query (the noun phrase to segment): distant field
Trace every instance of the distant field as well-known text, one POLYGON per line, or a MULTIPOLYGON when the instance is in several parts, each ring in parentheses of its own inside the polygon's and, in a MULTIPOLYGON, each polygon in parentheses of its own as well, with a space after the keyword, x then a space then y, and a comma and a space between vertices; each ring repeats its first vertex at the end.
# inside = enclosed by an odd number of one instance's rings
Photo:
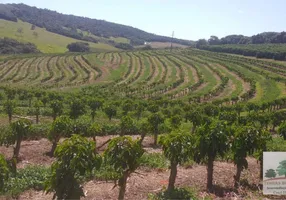
MULTIPOLYGON (((53 33, 49 32, 42 28, 36 27, 36 30, 31 30, 31 24, 22 21, 14 22, 3 20, 0 19, 0 37, 7 37, 15 39, 21 42, 29 42, 34 43, 41 52, 46 53, 63 53, 67 51, 66 46, 70 43, 78 41, 78 40, 53 33), (18 33, 17 30, 22 27, 22 33, 18 33), (33 34, 35 31, 38 35, 37 37, 33 34)), ((111 45, 100 43, 97 44, 93 43, 89 43, 92 51, 98 52, 111 51, 116 51, 117 49, 111 45)))
MULTIPOLYGON (((149 45, 153 48, 158 49, 169 48, 171 45, 171 43, 167 42, 151 42, 149 45)), ((173 43, 173 47, 185 48, 189 47, 188 46, 175 43, 173 43)), ((144 47, 144 45, 139 45, 141 46, 137 46, 137 48, 144 47)))

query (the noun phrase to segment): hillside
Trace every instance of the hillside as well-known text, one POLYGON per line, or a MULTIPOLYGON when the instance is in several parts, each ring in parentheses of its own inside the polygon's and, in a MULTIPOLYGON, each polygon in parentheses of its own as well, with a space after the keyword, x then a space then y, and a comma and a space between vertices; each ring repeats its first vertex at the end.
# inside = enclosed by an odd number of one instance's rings
MULTIPOLYGON (((173 38, 148 33, 139 29, 128 26, 118 24, 109 22, 102 20, 93 19, 71 15, 66 15, 45 9, 40 9, 23 4, 0 4, 0 18, 17 22, 17 19, 33 24, 39 27, 45 28, 49 31, 77 39, 95 42, 98 40, 93 36, 108 38, 114 37, 116 38, 121 37, 129 39, 132 45, 142 45, 146 42, 171 42, 173 38), (89 34, 84 34, 83 32, 87 32, 89 34)), ((173 39, 174 42, 179 44, 188 45, 192 44, 192 41, 177 39, 173 39)))
MULTIPOLYGON (((35 44, 40 51, 44 53, 63 53, 67 51, 66 46, 71 43, 79 41, 75 39, 57 34, 50 32, 43 28, 35 27, 35 30, 31 30, 32 24, 18 20, 17 22, 4 20, 0 19, 0 37, 7 37, 12 38, 25 43, 29 42, 35 44)), ((110 45, 102 43, 95 43, 89 42, 90 48, 91 46, 92 51, 113 51, 118 49, 110 45)))

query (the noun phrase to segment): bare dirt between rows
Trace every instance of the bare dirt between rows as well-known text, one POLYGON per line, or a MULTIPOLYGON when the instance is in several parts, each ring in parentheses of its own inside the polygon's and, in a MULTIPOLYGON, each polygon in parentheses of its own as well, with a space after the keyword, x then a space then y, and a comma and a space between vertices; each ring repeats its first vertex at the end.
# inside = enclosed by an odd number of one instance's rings
MULTIPOLYGON (((243 195, 247 195, 251 199, 256 199, 251 190, 258 191, 259 179, 259 165, 256 160, 252 158, 248 158, 249 165, 249 169, 244 171, 242 176, 242 180, 247 178, 248 182, 246 189, 244 187, 239 189, 239 194, 233 192, 233 176, 236 171, 236 169, 233 163, 221 162, 215 162, 214 175, 215 192, 211 194, 212 199, 243 199, 243 195)), ((137 172, 132 174, 128 181, 126 195, 126 199, 147 199, 149 193, 156 193, 162 190, 162 188, 168 185, 169 170, 164 170, 140 168, 137 172)), ((48 166, 55 160, 45 154, 51 149, 51 143, 46 139, 42 139, 35 141, 23 141, 21 147, 20 154, 21 162, 17 165, 20 169, 30 164, 35 165, 41 165, 48 166)), ((206 166, 196 164, 188 167, 179 167, 176 182, 176 187, 194 187, 198 189, 202 198, 206 193, 205 187, 206 185, 206 166)), ((118 192, 118 188, 112 189, 114 186, 114 182, 108 181, 110 182, 93 180, 84 184, 84 189, 86 196, 86 200, 97 199, 117 199, 118 192)), ((20 195, 19 199, 33 199, 37 200, 48 199, 52 199, 52 194, 47 195, 42 191, 29 190, 20 195)), ((143 143, 145 150, 150 153, 161 152, 161 149, 155 149, 152 147, 153 139, 152 137, 146 137, 143 143)), ((4 154, 7 157, 11 157, 13 152, 13 148, 0 147, 0 153, 4 154)), ((101 146, 104 142, 116 136, 105 136, 101 137, 97 137, 97 146, 101 146)), ((100 152, 102 152, 106 146, 106 145, 102 147, 100 152)), ((140 136, 131 136, 134 138, 138 138, 140 136)))

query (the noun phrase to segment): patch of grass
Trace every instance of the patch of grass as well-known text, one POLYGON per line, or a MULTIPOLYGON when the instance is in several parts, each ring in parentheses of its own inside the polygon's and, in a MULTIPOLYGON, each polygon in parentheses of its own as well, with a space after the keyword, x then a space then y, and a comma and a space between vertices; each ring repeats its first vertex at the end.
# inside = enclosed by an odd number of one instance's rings
POLYGON ((274 137, 273 136, 272 141, 268 141, 267 146, 267 150, 270 151, 282 151, 280 152, 286 151, 286 142, 283 138, 278 136, 279 137, 274 137))
POLYGON ((139 163, 140 161, 140 166, 142 166, 150 168, 163 169, 167 169, 169 165, 169 161, 166 159, 162 153, 144 153, 142 157, 141 156, 139 163))
POLYGON ((17 197, 18 195, 26 190, 31 189, 42 190, 44 187, 44 183, 47 179, 50 173, 50 172, 49 168, 44 167, 40 166, 29 166, 21 170, 20 168, 17 172, 17 173, 16 177, 11 176, 5 184, 4 189, 1 193, 2 194, 6 196, 8 196, 17 197))
POLYGON ((112 40, 117 43, 125 43, 130 44, 130 40, 126 38, 120 37, 111 37, 108 39, 112 40))
POLYGON ((116 180, 121 176, 116 172, 115 172, 113 168, 109 164, 103 163, 103 164, 99 170, 94 170, 92 176, 97 180, 105 181, 110 180, 116 180))
MULTIPOLYGON (((192 188, 176 188, 172 191, 163 190, 163 191, 156 194, 148 194, 148 200, 169 200, 173 199, 191 200, 201 199, 201 197, 199 197, 198 193, 199 192, 192 188)), ((211 198, 205 197, 205 200, 209 199, 211 198)))
MULTIPOLYGON (((7 37, 15 39, 21 42, 25 42, 25 43, 29 42, 34 43, 41 52, 46 53, 63 53, 67 52, 66 46, 71 43, 75 42, 80 41, 72 38, 67 37, 47 31, 43 28, 36 27, 35 31, 31 29, 32 24, 18 20, 18 22, 13 22, 0 19, 0 37, 7 37), (18 28, 23 28, 23 33, 20 34, 16 32, 18 28), (37 37, 33 35, 33 32, 37 32, 38 36, 37 37)), ((89 42, 91 50, 96 51, 114 51, 118 49, 110 45, 101 43, 93 43, 89 42)))

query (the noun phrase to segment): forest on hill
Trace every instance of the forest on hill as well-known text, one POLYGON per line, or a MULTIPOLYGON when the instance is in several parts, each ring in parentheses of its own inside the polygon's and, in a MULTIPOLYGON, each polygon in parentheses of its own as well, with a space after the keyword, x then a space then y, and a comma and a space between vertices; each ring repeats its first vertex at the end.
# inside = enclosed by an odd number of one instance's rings
POLYGON ((264 32, 252 36, 250 37, 242 35, 230 35, 223 37, 220 39, 216 36, 209 36, 211 37, 207 40, 203 39, 198 40, 197 43, 198 46, 205 45, 214 45, 233 44, 260 44, 271 43, 275 44, 282 43, 286 43, 286 32, 264 32))
POLYGON ((220 39, 216 36, 211 36, 209 40, 201 39, 196 42, 196 47, 200 49, 216 52, 220 52, 236 54, 247 56, 254 56, 258 58, 265 58, 269 59, 282 60, 282 61, 286 60, 286 32, 265 32, 249 37, 241 35, 229 35, 220 39))
MULTIPOLYGON (((15 21, 18 19, 28 22, 42 28, 46 28, 48 31, 63 35, 77 39, 84 40, 92 42, 97 42, 96 38, 91 36, 96 36, 108 38, 111 37, 122 37, 130 39, 132 45, 143 45, 145 41, 151 42, 155 41, 160 42, 171 42, 172 38, 148 33, 139 29, 128 26, 118 24, 109 22, 102 20, 92 19, 84 17, 77 17, 79 16, 61 14, 57 12, 46 9, 41 9, 23 4, 0 4, 0 19, 15 21), (82 31, 86 32, 88 34, 84 34, 82 31)), ((177 39, 173 39, 173 42, 185 45, 189 45, 193 43, 192 41, 177 39)))

